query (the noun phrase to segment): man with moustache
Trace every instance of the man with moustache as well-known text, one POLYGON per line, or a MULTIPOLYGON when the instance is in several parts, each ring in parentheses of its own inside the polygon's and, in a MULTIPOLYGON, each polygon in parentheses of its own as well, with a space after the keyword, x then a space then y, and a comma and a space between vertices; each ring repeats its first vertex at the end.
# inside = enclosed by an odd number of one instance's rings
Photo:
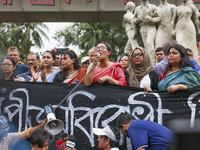
POLYGON ((32 78, 31 69, 35 70, 36 73, 39 73, 40 71, 38 67, 38 66, 40 62, 40 60, 39 55, 38 55, 34 53, 29 53, 27 57, 27 64, 29 68, 29 71, 26 72, 20 75, 20 77, 23 77, 19 80, 29 82, 33 81, 32 80, 32 78))

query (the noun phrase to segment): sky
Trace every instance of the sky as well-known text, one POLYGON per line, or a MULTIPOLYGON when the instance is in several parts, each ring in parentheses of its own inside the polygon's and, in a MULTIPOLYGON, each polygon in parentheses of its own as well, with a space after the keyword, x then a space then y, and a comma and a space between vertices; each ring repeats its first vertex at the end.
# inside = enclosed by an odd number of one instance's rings
MULTIPOLYGON (((55 47, 60 48, 65 48, 64 45, 60 45, 59 42, 54 39, 53 40, 53 36, 55 36, 56 31, 60 30, 64 29, 63 30, 68 26, 70 26, 71 23, 69 22, 44 22, 45 25, 46 23, 47 27, 48 25, 49 31, 45 31, 45 32, 49 38, 49 41, 43 38, 43 40, 44 46, 42 48, 34 47, 31 48, 31 51, 36 53, 37 52, 42 52, 42 53, 47 50, 50 50, 55 47)), ((77 47, 71 45, 67 47, 73 48, 78 55, 81 53, 79 52, 77 47)))

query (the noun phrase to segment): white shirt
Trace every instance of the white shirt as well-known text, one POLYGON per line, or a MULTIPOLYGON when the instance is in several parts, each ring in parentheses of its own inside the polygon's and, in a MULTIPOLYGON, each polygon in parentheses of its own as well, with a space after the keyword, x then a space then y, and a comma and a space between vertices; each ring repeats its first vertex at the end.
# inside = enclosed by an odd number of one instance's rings
POLYGON ((113 148, 109 149, 111 150, 119 150, 119 148, 115 147, 113 148))

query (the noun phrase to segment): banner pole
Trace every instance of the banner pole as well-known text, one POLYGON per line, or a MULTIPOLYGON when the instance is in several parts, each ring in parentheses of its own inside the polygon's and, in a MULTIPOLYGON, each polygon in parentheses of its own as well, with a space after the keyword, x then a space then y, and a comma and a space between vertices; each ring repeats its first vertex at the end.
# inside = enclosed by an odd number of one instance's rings
POLYGON ((67 96, 62 99, 64 100, 60 100, 62 101, 54 108, 54 112, 68 97, 74 92, 74 91, 81 83, 85 78, 86 77, 87 77, 90 72, 96 67, 96 65, 91 69, 86 73, 86 74, 76 86, 71 90, 67 96))

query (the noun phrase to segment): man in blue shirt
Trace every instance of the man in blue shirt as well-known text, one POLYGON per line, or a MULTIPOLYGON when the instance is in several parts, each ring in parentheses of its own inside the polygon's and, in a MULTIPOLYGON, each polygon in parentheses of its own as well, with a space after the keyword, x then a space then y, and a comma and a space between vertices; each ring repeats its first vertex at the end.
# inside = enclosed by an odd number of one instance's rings
POLYGON ((130 114, 126 113, 123 113, 119 115, 117 119, 117 125, 121 131, 122 133, 131 138, 132 143, 134 146, 135 150, 166 150, 173 144, 175 135, 174 134, 172 131, 165 127, 157 123, 145 120, 135 120, 130 114))
POLYGON ((32 69, 34 69, 36 73, 40 72, 38 68, 38 66, 40 62, 40 60, 39 55, 38 55, 34 53, 29 53, 27 57, 27 64, 29 68, 29 71, 26 72, 20 75, 20 77, 23 77, 24 79, 24 81, 29 82, 32 80, 31 68, 32 69))
POLYGON ((157 73, 159 80, 165 70, 168 63, 168 56, 169 46, 174 44, 178 44, 177 41, 173 40, 168 40, 170 41, 165 41, 167 42, 163 43, 162 48, 163 51, 165 56, 164 55, 164 59, 157 64, 155 65, 157 66, 154 66, 153 70, 157 73))
POLYGON ((12 46, 8 48, 7 51, 7 56, 9 56, 13 58, 15 60, 16 64, 16 68, 14 72, 15 75, 17 76, 23 73, 28 71, 30 69, 25 65, 23 65, 18 62, 20 59, 20 52, 18 48, 14 46, 12 46))

